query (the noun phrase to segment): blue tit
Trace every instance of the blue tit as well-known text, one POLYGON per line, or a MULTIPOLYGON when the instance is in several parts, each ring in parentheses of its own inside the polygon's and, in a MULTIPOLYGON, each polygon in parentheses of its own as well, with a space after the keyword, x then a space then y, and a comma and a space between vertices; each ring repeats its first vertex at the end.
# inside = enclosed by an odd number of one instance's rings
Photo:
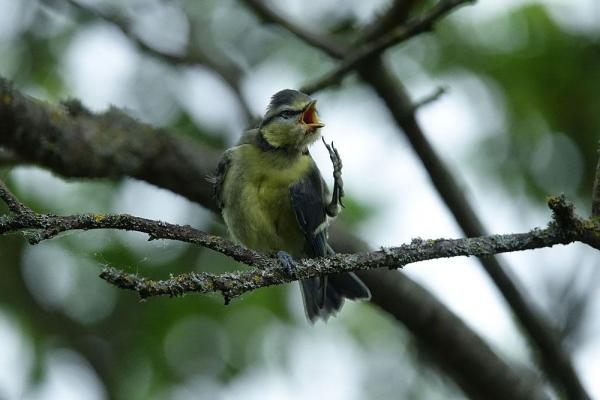
MULTIPOLYGON (((329 190, 307 148, 320 137, 320 130, 324 125, 319 119, 316 108, 316 101, 300 91, 287 89, 274 94, 259 127, 245 132, 236 146, 225 151, 219 164, 214 181, 217 202, 229 231, 233 239, 251 249, 278 256, 284 266, 291 267, 290 258, 313 258, 335 254, 327 242, 327 231, 329 220, 336 215, 343 191, 341 184, 341 163, 338 167, 333 199, 329 202, 329 190)), ((353 273, 343 273, 304 280, 300 282, 307 319, 313 322, 320 318, 324 320, 340 311, 345 299, 370 299, 370 292, 366 285, 353 273)))

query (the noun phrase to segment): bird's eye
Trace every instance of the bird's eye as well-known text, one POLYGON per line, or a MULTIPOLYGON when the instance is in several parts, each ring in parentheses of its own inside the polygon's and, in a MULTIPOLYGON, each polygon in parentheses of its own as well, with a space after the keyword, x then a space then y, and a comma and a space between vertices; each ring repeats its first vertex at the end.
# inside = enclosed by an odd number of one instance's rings
POLYGON ((279 113, 279 116, 285 119, 288 119, 294 115, 294 112, 290 110, 284 110, 279 113))

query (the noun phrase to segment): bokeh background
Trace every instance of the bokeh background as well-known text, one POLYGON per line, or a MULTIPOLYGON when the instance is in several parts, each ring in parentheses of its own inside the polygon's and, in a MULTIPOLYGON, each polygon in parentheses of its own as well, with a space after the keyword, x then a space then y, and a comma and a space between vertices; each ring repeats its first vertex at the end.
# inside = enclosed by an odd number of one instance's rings
MULTIPOLYGON (((241 267, 205 249, 167 241, 148 242, 142 234, 106 231, 69 233, 31 248, 19 235, 0 238, 0 399, 380 399, 396 398, 431 399, 463 398, 462 393, 430 363, 404 329, 368 304, 347 304, 339 317, 312 327, 305 320, 296 285, 257 290, 225 307, 219 295, 139 300, 131 293, 112 288, 96 276, 106 264, 160 279, 185 270, 219 271, 241 267)), ((444 86, 448 93, 419 111, 418 117, 432 143, 462 182, 465 192, 492 233, 521 232, 547 223, 546 196, 563 192, 587 215, 600 129, 600 3, 594 0, 502 1, 482 0, 453 14, 438 25, 434 34, 422 35, 386 53, 386 58, 416 101, 444 86)), ((234 144, 246 124, 235 96, 213 71, 200 67, 173 66, 142 53, 113 25, 58 1, 0 0, 0 74, 29 95, 55 103, 74 96, 94 111, 118 105, 137 118, 220 149, 234 144)), ((415 238, 460 237, 461 232, 430 183, 427 174, 375 93, 351 75, 342 86, 317 93, 326 138, 335 142, 343 158, 348 207, 341 218, 372 247, 400 244, 415 238)), ((297 88, 334 65, 327 57, 280 29, 260 24, 251 12, 236 1, 86 1, 82 4, 127 15, 135 32, 156 49, 181 53, 190 33, 189 19, 195 22, 194 41, 227 54, 243 66, 242 96, 254 115, 261 115, 272 93, 284 88, 297 88)), ((592 396, 600 398, 600 297, 597 289, 600 270, 599 254, 580 244, 502 256, 533 301, 558 325, 582 380, 592 396)), ((0 174, 21 199, 36 210, 57 213, 126 213, 183 224, 226 235, 215 215, 177 195, 136 180, 67 181, 34 165, 3 165, 0 174)), ((409 264, 403 271, 432 291, 510 362, 535 368, 530 351, 504 303, 475 260, 455 259, 409 264)), ((302 0, 288 0, 275 3, 281 12, 314 32, 335 31, 341 37, 369 22, 386 9, 388 1, 322 1, 307 7, 302 0)), ((332 176, 327 154, 319 143, 312 151, 326 178, 332 176)))

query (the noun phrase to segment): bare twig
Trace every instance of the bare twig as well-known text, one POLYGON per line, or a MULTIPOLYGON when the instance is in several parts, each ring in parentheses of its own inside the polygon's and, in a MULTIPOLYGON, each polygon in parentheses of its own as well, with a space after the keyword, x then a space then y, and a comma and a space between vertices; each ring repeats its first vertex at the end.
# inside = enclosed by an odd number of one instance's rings
POLYGON ((5 182, 0 181, 0 198, 7 206, 10 211, 18 216, 28 216, 34 213, 30 209, 20 202, 17 199, 8 189, 4 183, 5 182))
POLYGON ((310 94, 340 82, 343 77, 348 73, 358 68, 362 65, 388 48, 407 40, 415 36, 431 29, 434 23, 451 11, 464 4, 472 2, 472 0, 442 0, 435 6, 424 16, 408 23, 404 26, 397 27, 384 35, 364 44, 355 50, 346 55, 340 63, 333 70, 314 81, 303 86, 301 91, 310 94))
MULTIPOLYGON (((246 250, 254 258, 247 258, 246 264, 259 267, 248 271, 223 274, 185 274, 163 281, 154 281, 106 267, 101 276, 106 280, 122 288, 135 290, 142 298, 161 295, 174 295, 190 292, 206 293, 220 291, 227 301, 242 294, 259 288, 287 283, 303 279, 329 274, 381 268, 395 268, 420 261, 461 256, 488 256, 501 253, 534 249, 584 240, 586 234, 600 234, 600 225, 595 225, 593 229, 585 228, 583 222, 573 215, 569 225, 559 225, 556 220, 548 227, 543 229, 535 229, 526 233, 499 235, 475 238, 422 240, 417 239, 408 244, 366 253, 352 254, 338 254, 334 256, 318 259, 303 259, 297 261, 294 270, 294 276, 289 276, 276 258, 271 258, 246 250)), ((229 255, 230 249, 237 249, 237 245, 230 242, 217 248, 219 252, 229 255)), ((553 206, 565 207, 563 198, 560 203, 553 206)))
POLYGON ((317 35, 310 30, 306 29, 300 25, 294 23, 283 17, 278 13, 272 10, 270 7, 266 6, 262 0, 240 0, 244 3, 264 22, 273 23, 282 27, 300 37, 304 41, 310 45, 318 48, 329 49, 340 54, 344 54, 347 50, 344 46, 337 42, 321 35, 317 35))
POLYGON ((419 109, 431 103, 436 101, 447 92, 448 88, 440 85, 434 92, 415 102, 412 106, 410 111, 412 115, 419 109))
POLYGON ((385 11, 381 12, 379 16, 373 19, 366 27, 361 30, 357 43, 365 43, 380 37, 396 27, 400 21, 406 21, 412 9, 420 0, 394 0, 392 4, 385 11))
POLYGON ((351 49, 342 43, 328 38, 323 35, 316 35, 302 26, 284 17, 265 4, 263 0, 240 0, 245 4, 265 23, 271 23, 282 27, 306 43, 325 52, 330 55, 337 58, 342 58, 351 49))

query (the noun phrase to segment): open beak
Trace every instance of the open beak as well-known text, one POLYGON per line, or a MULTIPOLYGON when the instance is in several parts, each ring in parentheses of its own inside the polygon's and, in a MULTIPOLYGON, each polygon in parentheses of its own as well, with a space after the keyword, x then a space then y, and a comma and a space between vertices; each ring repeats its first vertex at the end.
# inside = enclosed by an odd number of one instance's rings
POLYGON ((305 111, 301 114, 300 118, 300 122, 305 125, 306 133, 312 133, 316 131, 316 129, 326 126, 319 120, 316 109, 316 100, 314 100, 306 107, 305 111))

